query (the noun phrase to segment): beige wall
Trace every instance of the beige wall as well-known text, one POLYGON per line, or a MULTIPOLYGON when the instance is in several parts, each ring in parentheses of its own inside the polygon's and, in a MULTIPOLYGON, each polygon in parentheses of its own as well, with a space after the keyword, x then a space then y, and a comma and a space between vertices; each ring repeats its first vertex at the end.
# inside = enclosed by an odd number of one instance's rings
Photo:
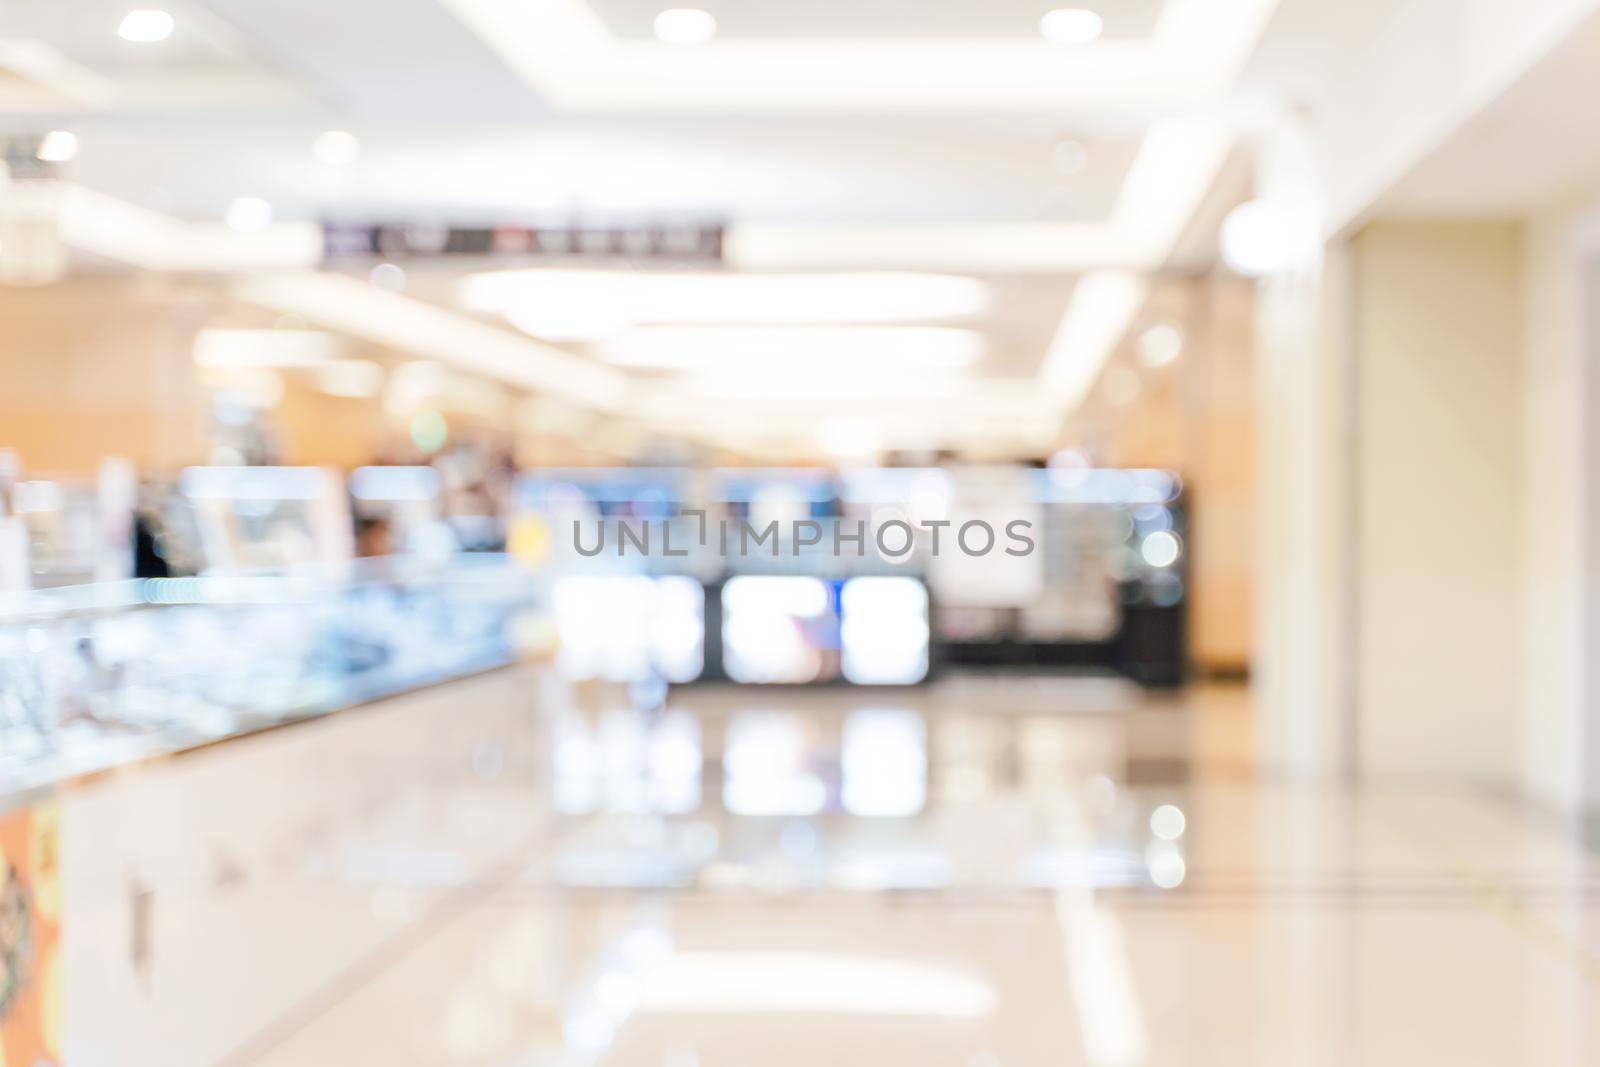
POLYGON ((381 399, 334 397, 315 390, 297 376, 286 376, 287 382, 283 398, 273 411, 271 417, 284 462, 291 465, 330 466, 346 470, 371 463, 381 457, 403 454, 399 443, 404 433, 385 418, 381 399))
POLYGON ((1103 462, 1112 466, 1165 468, 1180 471, 1188 491, 1189 656, 1200 673, 1238 673, 1250 670, 1254 643, 1257 441, 1256 349, 1254 332, 1255 290, 1252 283, 1232 275, 1219 273, 1162 280, 1125 343, 1108 363, 1084 407, 1071 418, 1069 446, 1087 447, 1103 462), (1173 322, 1184 331, 1184 348, 1178 361, 1164 368, 1142 369, 1135 357, 1135 338, 1143 327, 1155 321, 1173 322), (1136 374, 1141 384, 1136 402, 1118 406, 1109 397, 1113 376, 1136 374))
POLYGON ((1523 726, 1522 765, 1528 794, 1554 810, 1576 810, 1583 802, 1583 747, 1572 742, 1584 732, 1585 648, 1584 564, 1584 500, 1586 381, 1580 313, 1581 258, 1572 234, 1577 212, 1559 207, 1534 220, 1528 229, 1527 260, 1526 392, 1524 399, 1524 618, 1522 691, 1523 726))
MULTIPOLYGON (((60 284, 36 288, 0 287, 0 448, 16 448, 27 472, 87 476, 106 455, 128 457, 144 472, 157 473, 204 461, 208 452, 208 395, 191 360, 195 333, 207 325, 271 326, 273 317, 239 307, 214 286, 148 277, 80 275, 60 284)), ((284 373, 285 394, 270 417, 286 463, 351 468, 403 446, 404 431, 385 420, 380 399, 341 399, 314 390, 305 374, 284 373)), ((373 358, 379 353, 352 345, 347 350, 354 357, 373 358)))
POLYGON ((1258 146, 1257 195, 1282 212, 1287 254, 1283 268, 1258 284, 1256 300, 1257 475, 1258 499, 1255 584, 1256 637, 1252 679, 1261 761, 1270 772, 1301 777, 1345 777, 1354 766, 1349 600, 1351 522, 1349 257, 1341 246, 1324 244, 1318 192, 1319 159, 1306 124, 1288 122, 1258 146))
POLYGON ((1354 330, 1356 389, 1354 582, 1356 745, 1361 773, 1373 776, 1448 775, 1506 786, 1518 778, 1520 672, 1522 649, 1523 243, 1520 227, 1500 222, 1398 222, 1370 225, 1353 240, 1354 330))
POLYGON ((107 454, 128 457, 145 469, 166 469, 197 461, 203 454, 202 407, 190 356, 193 336, 210 312, 214 301, 204 288, 149 279, 89 277, 61 285, 39 288, 0 287, 0 447, 17 448, 27 471, 89 474, 107 454))
POLYGON ((1258 543, 1260 624, 1255 672, 1265 764, 1294 774, 1343 773, 1388 780, 1431 778, 1489 785, 1567 814, 1600 807, 1600 721, 1596 705, 1600 636, 1593 605, 1600 604, 1600 442, 1589 413, 1600 408, 1600 202, 1591 197, 1549 207, 1529 221, 1381 221, 1323 247, 1314 264, 1263 285, 1260 302, 1262 530, 1258 543))
POLYGON ((1202 670, 1214 672, 1245 671, 1250 666, 1254 633, 1254 598, 1257 414, 1255 396, 1254 288, 1248 281, 1221 274, 1196 282, 1203 321, 1193 359, 1187 364, 1184 387, 1189 399, 1184 470, 1193 487, 1190 508, 1190 640, 1192 661, 1202 670))

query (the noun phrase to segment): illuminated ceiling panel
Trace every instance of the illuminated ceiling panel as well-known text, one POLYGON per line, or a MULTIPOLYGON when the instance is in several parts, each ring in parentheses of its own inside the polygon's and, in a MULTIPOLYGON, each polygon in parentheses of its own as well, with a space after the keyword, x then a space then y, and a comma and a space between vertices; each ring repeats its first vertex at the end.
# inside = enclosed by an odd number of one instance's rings
MULTIPOLYGON (((1076 0, 1058 5, 1042 4, 1037 0, 928 0, 910 5, 903 0, 808 0, 803 4, 776 0, 695 0, 695 5, 716 17, 718 38, 728 40, 747 38, 826 39, 923 38, 1034 38, 1042 12, 1051 6, 1083 7, 1096 11, 1104 20, 1103 36, 1107 39, 1148 37, 1153 31, 1163 6, 1162 0, 1076 0)), ((622 40, 647 40, 653 38, 652 20, 665 5, 661 0, 588 0, 596 15, 612 33, 622 40)))

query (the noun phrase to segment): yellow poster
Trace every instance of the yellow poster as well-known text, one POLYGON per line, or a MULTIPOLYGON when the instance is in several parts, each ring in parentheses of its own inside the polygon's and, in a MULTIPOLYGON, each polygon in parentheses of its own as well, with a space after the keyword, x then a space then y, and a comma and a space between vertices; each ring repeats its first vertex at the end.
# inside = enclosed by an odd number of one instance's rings
POLYGON ((60 894, 56 811, 51 805, 0 814, 0 1067, 49 1067, 59 1063, 59 985, 58 956, 60 894))

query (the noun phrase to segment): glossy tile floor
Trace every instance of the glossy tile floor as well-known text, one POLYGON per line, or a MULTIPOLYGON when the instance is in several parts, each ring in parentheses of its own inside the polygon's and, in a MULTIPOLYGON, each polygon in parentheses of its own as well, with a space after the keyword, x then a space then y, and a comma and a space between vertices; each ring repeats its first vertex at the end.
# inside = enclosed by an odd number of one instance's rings
POLYGON ((403 918, 380 947, 240 1047, 230 1063, 276 1066, 520 1065, 1032 1067, 1036 1065, 1596 1064, 1600 1053, 1600 868, 1568 829, 1492 796, 1434 791, 1345 790, 1256 781, 1252 772, 1249 699, 1242 689, 1212 686, 1154 700, 1114 681, 959 677, 913 692, 688 690, 651 716, 624 710, 620 692, 588 689, 540 724, 548 762, 539 786, 495 784, 496 754, 484 752, 484 787, 455 787, 386 814, 370 833, 391 859, 363 867, 375 907, 403 918), (444 819, 475 827, 448 861, 405 852, 405 828, 444 819), (506 841, 493 828, 532 808, 545 816, 533 837, 506 841))

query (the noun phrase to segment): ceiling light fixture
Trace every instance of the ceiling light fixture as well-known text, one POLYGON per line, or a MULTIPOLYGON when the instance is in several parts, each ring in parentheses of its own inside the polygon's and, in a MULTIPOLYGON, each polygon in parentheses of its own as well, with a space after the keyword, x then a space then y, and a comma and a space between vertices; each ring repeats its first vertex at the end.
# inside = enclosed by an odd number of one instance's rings
POLYGON ((158 9, 134 9, 126 13, 118 26, 117 35, 127 41, 139 43, 155 43, 163 41, 170 37, 175 27, 175 21, 168 12, 158 9))
POLYGON ((70 161, 77 155, 79 148, 79 137, 70 131, 60 130, 49 131, 42 139, 36 151, 36 158, 43 162, 62 163, 70 161))
POLYGON ((983 338, 975 331, 927 326, 886 327, 786 326, 756 327, 644 327, 632 329, 598 346, 598 356, 605 362, 625 366, 693 370, 789 371, 796 376, 857 372, 869 368, 911 371, 958 370, 980 361, 984 350, 983 338))
POLYGON ((966 318, 984 313, 992 303, 988 284, 978 279, 959 276, 887 271, 799 274, 666 273, 534 269, 490 272, 468 276, 457 285, 458 304, 472 311, 501 313, 523 332, 551 341, 601 341, 637 324, 727 324, 892 323, 966 318))
POLYGON ((319 135, 313 143, 312 153, 317 162, 326 166, 346 166, 355 162, 360 152, 360 143, 354 135, 345 130, 328 130, 319 135))
POLYGON ((337 358, 341 347, 338 338, 324 331, 296 329, 204 328, 197 333, 192 350, 193 361, 199 366, 215 369, 310 367, 325 365, 337 358))
POLYGON ((1130 272, 1107 270, 1093 272, 1083 277, 1074 288, 1040 371, 1042 383, 1060 399, 1063 409, 1069 411, 1076 408, 1100 374, 1108 359, 1145 302, 1149 287, 1143 278, 1130 272))
POLYGON ((1234 207, 1224 219, 1219 234, 1221 257, 1230 268, 1243 276, 1257 278, 1282 269, 1288 261, 1288 245, 1282 219, 1272 205, 1260 200, 1251 200, 1234 207))
POLYGON ((688 46, 707 45, 715 36, 718 27, 715 18, 705 10, 693 8, 672 8, 661 11, 655 18, 653 26, 657 39, 666 44, 688 46))
POLYGON ((61 188, 58 224, 63 242, 69 247, 103 258, 149 270, 209 273, 306 270, 320 265, 323 258, 322 228, 310 221, 282 223, 242 241, 235 232, 213 222, 187 222, 70 182, 61 188))
POLYGON ((1081 45, 1091 43, 1100 37, 1103 29, 1103 19, 1097 12, 1083 8, 1063 8, 1049 11, 1042 16, 1039 25, 1040 33, 1049 43, 1061 45, 1081 45))
POLYGON ((238 197, 230 203, 225 213, 224 220, 229 227, 240 232, 260 232, 269 228, 273 220, 273 209, 267 201, 258 197, 238 197))
POLYGON ((258 272, 236 282, 232 291, 237 299, 275 313, 293 313, 328 330, 359 338, 386 348, 452 364, 466 373, 603 411, 617 411, 623 404, 628 382, 622 372, 448 310, 382 290, 358 278, 327 272, 258 272))

